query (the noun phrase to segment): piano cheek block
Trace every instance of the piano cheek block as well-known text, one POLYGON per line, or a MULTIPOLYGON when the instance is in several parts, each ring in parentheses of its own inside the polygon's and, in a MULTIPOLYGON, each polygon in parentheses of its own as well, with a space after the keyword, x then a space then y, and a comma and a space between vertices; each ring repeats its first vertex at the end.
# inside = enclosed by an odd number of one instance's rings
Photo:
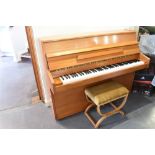
POLYGON ((103 34, 91 34, 79 36, 67 36, 63 38, 59 37, 52 38, 40 38, 40 42, 42 47, 42 52, 45 57, 44 61, 46 61, 45 64, 47 64, 46 69, 49 87, 51 91, 52 105, 51 107, 54 112, 55 119, 62 119, 65 117, 84 111, 88 104, 85 98, 84 92, 85 88, 101 83, 105 82, 110 79, 120 82, 130 90, 131 89, 135 71, 148 67, 150 62, 149 58, 140 52, 136 38, 136 32, 132 31, 119 31, 117 32, 110 32, 103 34))

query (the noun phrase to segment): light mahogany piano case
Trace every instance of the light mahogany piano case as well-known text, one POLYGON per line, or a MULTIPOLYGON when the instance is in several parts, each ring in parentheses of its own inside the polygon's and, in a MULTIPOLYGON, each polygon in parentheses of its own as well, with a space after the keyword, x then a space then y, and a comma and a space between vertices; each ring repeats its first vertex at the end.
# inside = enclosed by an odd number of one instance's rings
POLYGON ((42 49, 44 64, 45 62, 46 73, 50 94, 51 92, 52 104, 51 106, 54 111, 55 118, 59 119, 84 111, 88 104, 85 98, 84 93, 85 88, 104 82, 111 79, 120 82, 130 90, 131 90, 135 71, 143 69, 149 67, 149 58, 140 52, 137 41, 136 36, 136 32, 132 31, 118 31, 116 32, 98 33, 88 34, 76 36, 52 37, 40 38, 40 44, 42 49), (111 73, 101 75, 91 78, 84 79, 79 81, 64 84, 60 77, 89 70, 97 68, 102 66, 106 66, 123 62, 127 62, 133 60, 138 60, 144 63, 143 64, 136 66, 114 71, 111 73))

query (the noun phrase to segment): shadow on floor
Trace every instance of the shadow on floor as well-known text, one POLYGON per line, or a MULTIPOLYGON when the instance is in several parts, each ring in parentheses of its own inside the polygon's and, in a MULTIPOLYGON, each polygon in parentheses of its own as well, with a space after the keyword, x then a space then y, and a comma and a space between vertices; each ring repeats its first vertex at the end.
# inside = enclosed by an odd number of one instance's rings
MULTIPOLYGON (((123 109, 123 110, 126 114, 127 115, 123 117, 119 114, 117 114, 108 118, 102 123, 100 128, 105 129, 109 129, 113 128, 118 125, 124 122, 128 121, 128 114, 133 112, 150 104, 154 104, 154 97, 147 97, 142 95, 136 94, 131 94, 129 97, 127 102, 123 109)), ((91 128, 93 129, 92 125, 90 123, 87 119, 81 111, 81 113, 74 115, 70 117, 68 117, 62 120, 56 122, 65 128, 72 128, 70 129, 82 128, 86 129, 91 128)), ((93 111, 95 118, 98 118, 98 115, 93 111)))
MULTIPOLYGON (((90 123, 84 115, 83 112, 80 113, 66 118, 62 120, 55 120, 53 113, 51 112, 51 108, 48 108, 42 103, 39 104, 23 106, 16 108, 3 111, 0 111, 0 128, 4 128, 2 129, 9 128, 13 128, 17 129, 21 128, 28 129, 79 129, 93 129, 92 125, 90 123)), ((126 116, 124 117, 118 114, 108 118, 102 123, 100 128, 103 129, 126 129, 139 128, 137 129, 148 128, 155 128, 155 118, 154 120, 155 114, 155 97, 150 97, 150 98, 133 94, 134 95, 130 95, 127 103, 125 107, 124 106, 124 111, 126 111, 126 116)), ((97 117, 96 113, 92 112, 96 115, 97 117)))

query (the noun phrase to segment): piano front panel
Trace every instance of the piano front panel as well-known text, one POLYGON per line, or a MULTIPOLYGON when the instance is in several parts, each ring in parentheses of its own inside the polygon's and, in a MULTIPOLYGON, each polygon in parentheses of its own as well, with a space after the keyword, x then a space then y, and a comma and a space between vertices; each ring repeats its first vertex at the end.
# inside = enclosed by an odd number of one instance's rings
MULTIPOLYGON (((88 87, 96 85, 108 81, 106 80, 102 80, 100 81, 95 81, 91 83, 83 83, 83 85, 78 86, 77 84, 74 88, 74 86, 66 87, 66 89, 62 89, 60 92, 58 87, 57 89, 56 87, 55 93, 51 92, 53 97, 53 104, 52 104, 54 111, 56 120, 57 119, 62 119, 64 118, 80 112, 84 111, 87 106, 88 106, 88 102, 86 100, 85 93, 84 95, 84 90, 88 87)), ((107 80, 114 80, 122 84, 128 88, 130 90, 131 90, 134 77, 134 73, 132 72, 133 73, 126 74, 122 76, 119 76, 115 78, 110 78, 107 80)))
POLYGON ((81 65, 81 64, 85 64, 91 62, 103 60, 105 60, 118 57, 132 55, 136 54, 140 52, 137 44, 135 45, 134 45, 122 47, 113 48, 107 49, 98 50, 81 53, 67 55, 59 57, 52 57, 48 58, 47 56, 48 65, 50 70, 51 71, 67 67, 81 65))

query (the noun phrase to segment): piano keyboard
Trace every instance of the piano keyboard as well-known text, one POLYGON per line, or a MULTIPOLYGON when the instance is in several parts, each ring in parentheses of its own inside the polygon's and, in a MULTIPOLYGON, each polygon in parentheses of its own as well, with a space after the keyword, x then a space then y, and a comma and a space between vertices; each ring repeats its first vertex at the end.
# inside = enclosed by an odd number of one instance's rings
POLYGON ((63 84, 68 84, 80 81, 91 78, 107 74, 112 73, 113 73, 120 70, 127 69, 139 66, 144 64, 144 62, 139 60, 133 60, 125 62, 124 62, 111 65, 99 67, 94 69, 92 69, 85 71, 72 74, 61 76, 60 79, 61 80, 63 84))

